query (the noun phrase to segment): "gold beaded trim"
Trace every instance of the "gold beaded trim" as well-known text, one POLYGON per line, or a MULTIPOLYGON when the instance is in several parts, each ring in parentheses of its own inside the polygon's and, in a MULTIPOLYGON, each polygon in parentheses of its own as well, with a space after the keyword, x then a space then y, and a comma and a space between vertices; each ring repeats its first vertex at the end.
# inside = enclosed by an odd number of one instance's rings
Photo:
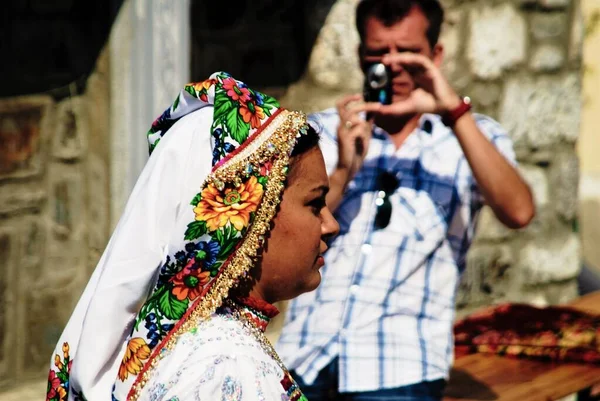
POLYGON ((232 183, 236 186, 240 185, 243 177, 247 177, 267 161, 273 159, 278 153, 285 153, 289 154, 299 136, 306 133, 308 127, 305 114, 297 111, 282 110, 267 127, 257 134, 248 145, 224 164, 213 171, 206 180, 202 188, 212 183, 219 190, 223 190, 226 183, 232 183))
MULTIPOLYGON (((274 159, 261 203, 257 209, 254 221, 240 246, 235 252, 229 263, 215 279, 207 293, 194 307, 185 320, 169 337, 163 348, 154 351, 145 369, 136 379, 127 397, 128 401, 137 401, 144 387, 164 354, 163 349, 173 350, 178 338, 195 327, 199 321, 210 317, 223 302, 229 291, 251 268, 266 234, 275 215, 280 202, 289 163, 289 156, 296 142, 296 138, 305 133, 308 128, 305 113, 283 110, 248 146, 209 175, 203 184, 202 189, 212 182, 221 191, 228 182, 237 186, 241 181, 240 176, 249 176, 254 169, 259 169, 262 164, 274 159), (257 146, 251 146, 258 140, 257 146)), ((279 358, 275 357, 276 362, 281 363, 279 358)))

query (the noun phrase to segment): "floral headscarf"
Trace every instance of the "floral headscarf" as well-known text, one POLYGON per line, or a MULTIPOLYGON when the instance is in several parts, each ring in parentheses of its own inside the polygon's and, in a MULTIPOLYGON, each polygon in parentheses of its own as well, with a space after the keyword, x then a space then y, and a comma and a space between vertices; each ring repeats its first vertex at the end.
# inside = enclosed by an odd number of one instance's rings
MULTIPOLYGON (((179 226, 174 227, 167 249, 156 265, 130 266, 126 268, 145 270, 150 292, 134 294, 142 301, 136 315, 116 322, 97 322, 90 312, 95 295, 88 293, 101 287, 105 274, 95 272, 80 302, 58 344, 49 377, 47 400, 63 400, 70 390, 69 382, 74 379, 70 399, 109 394, 116 379, 114 399, 135 399, 160 356, 161 349, 171 348, 180 334, 193 328, 198 320, 208 318, 228 295, 230 289, 246 276, 255 262, 281 198, 291 153, 298 137, 307 131, 306 116, 302 113, 283 109, 275 99, 252 89, 223 72, 217 72, 206 81, 186 85, 173 104, 153 123, 148 135, 151 159, 170 148, 172 136, 189 135, 189 130, 177 129, 177 125, 198 110, 209 107, 213 108, 210 136, 212 154, 208 176, 201 178, 201 185, 195 196, 177 205, 179 226), (94 362, 97 368, 86 366, 93 358, 77 359, 83 350, 74 351, 78 344, 82 348, 84 334, 93 330, 85 330, 85 325, 99 326, 108 324, 120 325, 110 344, 98 348, 110 350, 112 344, 115 355, 95 355, 105 363, 94 362), (75 372, 83 378, 74 378, 75 372)), ((96 270, 107 270, 104 254, 96 270)), ((119 226, 110 242, 118 241, 119 226)), ((191 154, 189 158, 202 158, 201 154, 191 154)), ((135 277, 135 272, 128 272, 124 276, 135 277)), ((132 296, 128 292, 112 296, 132 296)), ((105 338, 95 340, 108 342, 105 338)))

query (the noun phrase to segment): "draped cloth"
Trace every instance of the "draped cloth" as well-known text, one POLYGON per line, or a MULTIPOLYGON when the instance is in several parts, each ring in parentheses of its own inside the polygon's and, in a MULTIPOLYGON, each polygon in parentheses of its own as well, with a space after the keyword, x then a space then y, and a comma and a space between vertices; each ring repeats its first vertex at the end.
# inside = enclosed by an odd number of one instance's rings
POLYGON ((456 322, 454 328, 456 357, 477 352, 560 362, 600 363, 600 316, 565 306, 538 307, 517 303, 504 303, 474 314, 456 322))

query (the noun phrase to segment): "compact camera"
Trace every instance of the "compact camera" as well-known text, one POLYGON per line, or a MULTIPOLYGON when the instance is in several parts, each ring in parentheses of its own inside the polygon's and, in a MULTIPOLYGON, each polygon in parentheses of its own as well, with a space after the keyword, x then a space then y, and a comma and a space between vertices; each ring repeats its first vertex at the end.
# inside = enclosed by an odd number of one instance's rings
POLYGON ((365 65, 364 71, 365 75, 364 89, 363 92, 364 100, 368 102, 378 102, 386 105, 391 104, 392 98, 392 76, 390 68, 382 63, 374 63, 365 65))

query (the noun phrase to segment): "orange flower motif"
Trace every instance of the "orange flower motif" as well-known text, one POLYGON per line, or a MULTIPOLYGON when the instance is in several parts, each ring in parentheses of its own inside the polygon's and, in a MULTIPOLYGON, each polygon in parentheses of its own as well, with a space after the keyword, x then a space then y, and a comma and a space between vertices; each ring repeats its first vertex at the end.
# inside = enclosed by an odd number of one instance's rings
POLYGON ((201 82, 188 84, 190 86, 192 86, 199 96, 199 97, 202 101, 207 102, 208 100, 207 96, 207 92, 210 87, 216 83, 216 79, 209 79, 201 82))
POLYGON ((138 374, 144 366, 144 361, 149 358, 151 351, 143 338, 137 337, 131 339, 128 343, 122 363, 119 368, 118 376, 121 381, 125 381, 127 378, 129 373, 134 374, 138 374))
POLYGON ((183 269, 174 276, 171 280, 174 285, 172 292, 177 298, 177 299, 181 301, 187 298, 194 300, 201 294, 203 286, 210 281, 210 272, 206 271, 202 271, 199 269, 190 269, 194 262, 192 259, 183 269))
POLYGON ((63 368, 63 363, 62 363, 60 355, 56 354, 55 355, 54 362, 56 367, 60 370, 63 368))
POLYGON ((201 193, 201 200, 194 209, 197 221, 206 221, 207 226, 210 231, 214 231, 228 223, 232 224, 236 230, 240 231, 249 224, 250 218, 250 213, 256 211, 263 194, 263 187, 258 182, 256 176, 252 176, 247 181, 241 184, 236 188, 227 188, 222 192, 218 191, 212 184, 208 185, 201 193))
POLYGON ((265 115, 262 107, 257 105, 252 101, 248 101, 250 102, 240 104, 239 111, 245 123, 250 123, 251 127, 255 129, 261 126, 261 120, 265 118, 265 115))
POLYGON ((64 342, 62 347, 63 355, 64 353, 64 357, 66 360, 69 356, 69 344, 66 342, 64 342))

